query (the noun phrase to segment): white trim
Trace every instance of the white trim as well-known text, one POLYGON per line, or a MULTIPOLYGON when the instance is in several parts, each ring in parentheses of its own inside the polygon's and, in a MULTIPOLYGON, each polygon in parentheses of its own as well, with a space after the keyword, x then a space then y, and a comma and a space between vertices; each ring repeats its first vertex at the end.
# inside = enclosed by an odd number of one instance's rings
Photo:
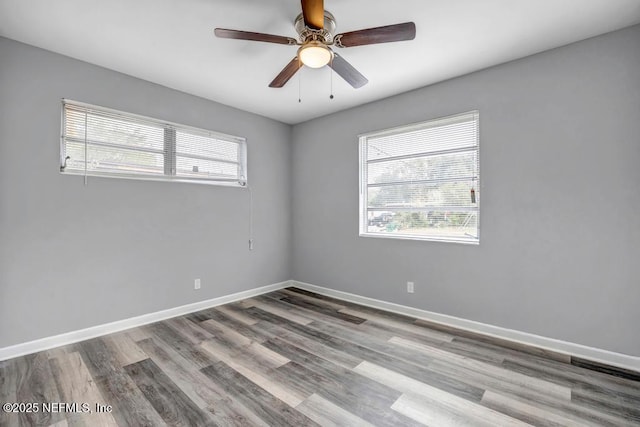
POLYGON ((252 297, 291 286, 291 281, 282 282, 211 299, 138 316, 105 324, 65 333, 7 347, 0 348, 0 361, 46 350, 109 334, 182 315, 217 306, 252 297))
POLYGON ((629 370, 640 372, 640 357, 633 356, 564 341, 469 320, 384 301, 297 281, 291 281, 291 286, 354 303, 405 315, 456 328, 551 351, 629 370))

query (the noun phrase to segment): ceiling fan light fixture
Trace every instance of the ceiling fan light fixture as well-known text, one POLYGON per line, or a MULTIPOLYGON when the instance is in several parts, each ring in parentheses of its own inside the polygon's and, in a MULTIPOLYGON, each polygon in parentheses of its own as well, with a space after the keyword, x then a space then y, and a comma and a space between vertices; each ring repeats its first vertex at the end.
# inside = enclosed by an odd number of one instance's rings
POLYGON ((331 60, 333 56, 333 52, 328 47, 322 43, 317 41, 312 41, 299 48, 298 55, 303 64, 311 68, 320 68, 328 64, 331 60))

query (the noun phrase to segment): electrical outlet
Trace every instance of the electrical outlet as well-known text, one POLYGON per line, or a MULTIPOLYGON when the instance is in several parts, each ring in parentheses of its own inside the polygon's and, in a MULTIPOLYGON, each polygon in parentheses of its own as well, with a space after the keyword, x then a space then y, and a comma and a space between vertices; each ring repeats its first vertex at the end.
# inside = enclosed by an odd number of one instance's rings
POLYGON ((414 282, 407 282, 407 292, 410 293, 414 293, 414 282))
POLYGON ((199 289, 201 288, 201 279, 195 279, 194 282, 194 289, 198 290, 199 289))

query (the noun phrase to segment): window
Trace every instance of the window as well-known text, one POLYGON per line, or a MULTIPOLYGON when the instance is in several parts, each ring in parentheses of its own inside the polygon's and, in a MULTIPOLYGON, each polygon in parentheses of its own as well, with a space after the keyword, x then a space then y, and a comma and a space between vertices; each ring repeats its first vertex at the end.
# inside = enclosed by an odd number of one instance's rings
POLYGON ((479 162, 478 111, 471 112, 387 130, 367 134, 360 136, 360 236, 366 236, 471 243, 479 243, 479 162))
POLYGON ((245 186, 247 181, 246 164, 246 143, 244 138, 218 133, 72 101, 63 100, 61 151, 61 172, 89 176, 100 176, 202 183, 245 186))

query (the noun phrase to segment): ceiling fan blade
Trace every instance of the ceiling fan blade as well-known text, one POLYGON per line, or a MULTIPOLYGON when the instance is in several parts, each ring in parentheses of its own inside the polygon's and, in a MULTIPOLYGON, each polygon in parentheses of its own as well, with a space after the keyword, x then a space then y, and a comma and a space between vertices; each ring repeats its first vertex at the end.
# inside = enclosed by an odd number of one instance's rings
POLYGON ((284 68, 269 85, 269 87, 276 88, 280 88, 284 86, 294 74, 298 71, 302 64, 298 57, 294 57, 284 68))
POLYGON ((246 40, 281 44, 294 45, 298 42, 293 38, 268 34, 236 30, 217 28, 213 31, 217 37, 224 38, 246 40))
POLYGON ((334 37, 334 42, 337 47, 349 47, 400 41, 415 39, 416 29, 414 22, 408 22, 399 24, 378 27, 360 30, 339 34, 334 37))
POLYGON ((313 29, 320 30, 324 28, 324 7, 323 0, 301 0, 304 21, 306 26, 313 29))
POLYGON ((354 88, 359 88, 363 86, 368 83, 368 79, 365 77, 343 58, 337 54, 334 53, 333 60, 329 64, 331 68, 354 88))

